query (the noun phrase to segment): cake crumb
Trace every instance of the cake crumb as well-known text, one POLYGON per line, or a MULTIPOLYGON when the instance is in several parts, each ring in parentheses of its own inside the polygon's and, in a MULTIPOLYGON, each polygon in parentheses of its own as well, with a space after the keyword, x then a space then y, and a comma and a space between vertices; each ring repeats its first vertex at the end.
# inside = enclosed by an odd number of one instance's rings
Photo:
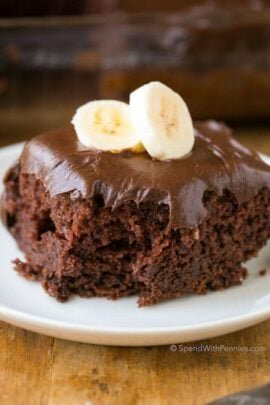
POLYGON ((199 240, 200 238, 200 232, 198 228, 196 228, 193 233, 193 236, 195 240, 199 240))

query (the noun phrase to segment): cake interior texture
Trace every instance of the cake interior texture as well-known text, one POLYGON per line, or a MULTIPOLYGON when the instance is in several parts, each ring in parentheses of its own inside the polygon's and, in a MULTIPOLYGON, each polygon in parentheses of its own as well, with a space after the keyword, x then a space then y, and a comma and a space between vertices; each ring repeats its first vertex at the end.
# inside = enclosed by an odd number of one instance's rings
MULTIPOLYGON (((98 163, 86 166, 98 182, 85 185, 85 163, 80 172, 74 165, 74 160, 67 167, 68 153, 60 157, 56 146, 44 149, 44 138, 29 143, 18 162, 10 169, 5 178, 5 192, 2 199, 2 218, 25 255, 25 261, 15 260, 15 269, 26 278, 39 280, 47 292, 60 301, 66 301, 71 294, 77 294, 83 297, 101 296, 113 299, 137 293, 139 306, 149 305, 191 293, 202 294, 212 290, 219 290, 241 283, 248 273, 242 263, 255 256, 270 236, 270 169, 258 156, 232 141, 230 146, 235 152, 235 157, 227 157, 218 146, 225 126, 207 123, 197 127, 200 134, 206 133, 204 143, 209 146, 209 139, 217 136, 217 145, 214 149, 212 144, 206 155, 204 149, 197 153, 211 160, 206 171, 196 155, 187 159, 195 159, 198 164, 195 172, 204 172, 204 177, 213 176, 210 182, 197 181, 196 173, 189 174, 190 181, 184 198, 179 189, 177 204, 173 203, 175 195, 170 193, 176 189, 177 180, 168 179, 168 189, 163 195, 160 183, 166 180, 151 181, 154 194, 143 188, 138 186, 138 179, 145 183, 131 156, 122 155, 121 159, 127 159, 133 170, 127 182, 127 173, 119 173, 126 178, 123 187, 129 190, 124 197, 117 184, 117 195, 112 185, 104 187, 104 181, 100 182, 103 154, 98 154, 98 163), (64 166, 67 177, 61 184, 62 190, 56 187, 59 166, 64 166), (66 186, 72 178, 75 183, 67 191, 66 186), (50 156, 57 159, 49 166, 50 156), (42 144, 42 154, 37 146, 42 144)), ((69 129, 66 134, 74 138, 74 133, 69 129)), ((175 163, 157 162, 157 166, 175 163)), ((81 156, 88 152, 75 150, 81 156)), ((183 176, 177 167, 177 178, 183 176)), ((183 171, 188 167, 183 160, 183 171)), ((232 139, 226 132, 226 139, 232 139)), ((152 170, 147 177, 154 175, 152 170)))

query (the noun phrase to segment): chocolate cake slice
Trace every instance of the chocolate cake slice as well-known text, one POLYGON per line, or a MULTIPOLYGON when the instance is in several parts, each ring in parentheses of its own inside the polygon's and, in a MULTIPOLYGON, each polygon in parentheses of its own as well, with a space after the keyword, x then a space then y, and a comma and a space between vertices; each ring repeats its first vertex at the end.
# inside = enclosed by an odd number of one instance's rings
POLYGON ((39 280, 47 292, 62 302, 74 293, 85 297, 102 296, 114 299, 131 294, 138 294, 140 307, 192 293, 201 294, 211 290, 218 290, 242 283, 247 271, 241 264, 256 254, 270 236, 270 167, 262 161, 258 155, 239 144, 225 125, 212 121, 195 123, 195 144, 193 150, 182 159, 166 162, 154 160, 146 153, 123 152, 118 154, 88 149, 80 144, 72 126, 39 135, 27 143, 18 162, 7 174, 5 180, 5 191, 2 201, 2 215, 5 223, 25 254, 26 262, 15 260, 16 270, 25 277, 39 280))

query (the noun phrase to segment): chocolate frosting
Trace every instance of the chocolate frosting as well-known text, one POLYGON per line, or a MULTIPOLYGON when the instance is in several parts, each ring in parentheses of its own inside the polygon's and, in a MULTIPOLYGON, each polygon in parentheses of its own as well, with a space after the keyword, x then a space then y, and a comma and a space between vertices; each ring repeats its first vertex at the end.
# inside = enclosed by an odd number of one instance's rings
POLYGON ((34 138, 26 144, 21 157, 21 173, 31 173, 41 180, 52 197, 64 193, 71 193, 71 198, 87 198, 102 194, 105 206, 114 209, 126 201, 132 200, 137 204, 148 201, 168 204, 170 211, 170 220, 171 226, 195 226, 205 217, 206 211, 202 201, 205 190, 215 191, 220 196, 225 189, 230 190, 235 196, 239 203, 246 201, 255 195, 264 186, 270 187, 270 167, 263 162, 257 154, 244 147, 231 137, 231 131, 223 124, 211 121, 195 123, 195 144, 193 150, 182 159, 165 162, 154 160, 146 153, 138 154, 127 152, 117 154, 88 149, 79 142, 72 126, 44 133, 34 138))

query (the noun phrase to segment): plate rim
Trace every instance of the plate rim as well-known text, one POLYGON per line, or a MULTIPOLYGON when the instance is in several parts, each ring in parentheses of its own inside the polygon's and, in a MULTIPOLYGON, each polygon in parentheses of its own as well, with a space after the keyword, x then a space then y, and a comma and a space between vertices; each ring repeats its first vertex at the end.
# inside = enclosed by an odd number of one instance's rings
MULTIPOLYGON (((47 326, 57 327, 62 326, 66 329, 75 329, 86 332, 88 331, 102 333, 107 331, 111 333, 122 333, 133 334, 157 333, 177 331, 181 332, 185 331, 202 330, 206 327, 209 328, 222 326, 226 323, 231 324, 241 321, 245 322, 249 320, 251 321, 270 316, 270 309, 265 308, 264 310, 251 311, 241 315, 233 316, 221 320, 217 320, 206 322, 199 324, 193 324, 187 327, 183 326, 176 327, 174 326, 165 327, 135 328, 127 328, 119 326, 117 328, 113 327, 92 327, 88 325, 78 323, 74 324, 66 321, 56 321, 50 318, 38 316, 11 308, 5 305, 0 304, 0 315, 7 311, 13 318, 25 318, 25 322, 34 322, 43 326, 44 322, 47 326)), ((100 299, 106 299, 105 297, 100 299)))
POLYGON ((244 315, 202 324, 198 326, 196 324, 186 327, 176 327, 141 329, 136 330, 129 328, 123 329, 119 328, 108 328, 92 327, 88 325, 73 324, 61 321, 61 322, 46 318, 37 316, 11 309, 1 305, 0 308, 0 319, 10 324, 33 332, 48 336, 72 341, 102 345, 138 347, 141 346, 153 346, 177 344, 209 339, 238 331, 264 321, 270 318, 270 310, 258 311, 252 314, 248 313, 244 315))

